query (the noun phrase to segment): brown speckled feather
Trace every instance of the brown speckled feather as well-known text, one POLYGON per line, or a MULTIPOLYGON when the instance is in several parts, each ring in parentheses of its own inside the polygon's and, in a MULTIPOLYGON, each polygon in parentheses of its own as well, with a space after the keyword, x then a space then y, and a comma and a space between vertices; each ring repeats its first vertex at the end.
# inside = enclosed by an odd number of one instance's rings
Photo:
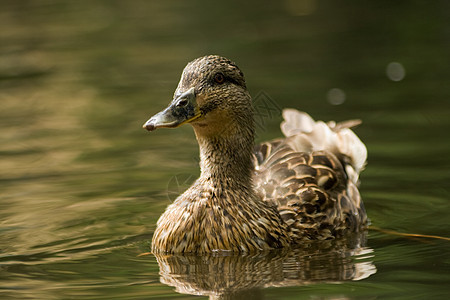
POLYGON ((299 242, 304 240, 327 239, 342 235, 346 231, 354 231, 367 223, 365 211, 357 188, 348 178, 340 161, 332 153, 325 151, 317 151, 310 153, 303 153, 295 152, 285 143, 277 141, 260 144, 256 149, 256 155, 258 164, 254 179, 255 187, 260 193, 264 200, 276 206, 281 216, 288 226, 294 241, 299 242))
POLYGON ((210 252, 219 251, 250 252, 286 247, 290 238, 286 232, 286 228, 277 211, 266 204, 261 205, 261 200, 257 197, 253 196, 248 187, 226 186, 215 188, 212 182, 199 178, 188 190, 171 205, 167 209, 158 221, 158 227, 153 238, 152 249, 171 249, 166 252, 210 252), (244 198, 247 201, 238 201, 244 198))
MULTIPOLYGON (((359 121, 349 121, 337 124, 331 123, 327 125, 321 122, 314 122, 307 114, 292 110, 284 110, 285 121, 282 125, 283 130, 289 137, 259 144, 255 148, 255 167, 254 180, 255 188, 263 199, 276 207, 288 227, 292 238, 297 243, 305 240, 330 239, 341 236, 346 232, 354 232, 367 225, 367 218, 363 203, 357 188, 357 178, 349 178, 348 171, 355 177, 355 169, 362 169, 363 165, 352 165, 353 161, 365 161, 366 151, 364 146, 354 134, 345 143, 352 143, 355 148, 362 147, 361 153, 348 152, 342 153, 342 147, 338 147, 333 143, 324 143, 321 139, 342 139, 341 134, 346 134, 349 127, 357 125, 359 121), (313 142, 319 132, 321 137, 318 142, 313 142), (362 158, 356 156, 362 154, 362 158)), ((343 145, 349 149, 352 145, 343 145)))

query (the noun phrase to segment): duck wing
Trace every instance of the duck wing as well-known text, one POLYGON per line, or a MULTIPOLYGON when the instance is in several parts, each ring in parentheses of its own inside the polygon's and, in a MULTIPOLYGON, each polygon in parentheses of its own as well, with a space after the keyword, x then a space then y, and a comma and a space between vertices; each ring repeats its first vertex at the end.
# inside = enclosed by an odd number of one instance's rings
POLYGON ((307 114, 293 109, 284 109, 283 114, 284 120, 281 125, 281 129, 286 137, 257 145, 255 151, 255 165, 254 184, 263 199, 276 207, 282 218, 288 226, 292 237, 295 241, 332 239, 343 235, 348 232, 355 232, 367 225, 367 216, 357 187, 359 174, 364 167, 367 156, 367 149, 350 128, 360 123, 358 120, 339 123, 315 121, 307 114))

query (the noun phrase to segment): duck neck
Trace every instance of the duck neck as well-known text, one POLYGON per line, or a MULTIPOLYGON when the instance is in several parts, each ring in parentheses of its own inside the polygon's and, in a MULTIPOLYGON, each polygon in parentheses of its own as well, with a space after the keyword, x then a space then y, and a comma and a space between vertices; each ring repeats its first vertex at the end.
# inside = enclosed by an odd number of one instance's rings
POLYGON ((247 121, 247 126, 241 126, 237 124, 230 124, 222 128, 217 134, 209 135, 205 135, 201 134, 201 130, 195 130, 200 149, 200 160, 201 174, 200 178, 210 183, 215 187, 225 187, 229 188, 248 187, 252 187, 252 174, 254 169, 252 156, 253 154, 254 136, 253 121, 247 121))

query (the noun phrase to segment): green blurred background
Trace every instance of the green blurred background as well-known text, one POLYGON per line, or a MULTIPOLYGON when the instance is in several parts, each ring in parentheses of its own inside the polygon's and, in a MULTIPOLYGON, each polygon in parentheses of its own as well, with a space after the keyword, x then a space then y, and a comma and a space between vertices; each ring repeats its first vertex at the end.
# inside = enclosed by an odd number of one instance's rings
MULTIPOLYGON (((317 119, 341 121, 360 117, 364 123, 355 130, 369 149, 369 163, 362 176, 361 192, 373 226, 404 232, 449 236, 450 124, 450 1, 324 1, 316 0, 254 1, 126 1, 0 0, 0 297, 23 299, 113 299, 184 297, 159 282, 158 267, 154 258, 135 258, 138 253, 147 251, 156 220, 170 201, 198 175, 198 148, 190 126, 147 134, 141 127, 148 117, 162 109, 170 101, 183 67, 191 60, 206 54, 219 54, 234 60, 244 72, 250 93, 255 96, 262 92, 280 107, 291 107, 306 111, 317 119)), ((370 231, 368 244, 374 251, 373 262, 379 271, 361 282, 263 290, 261 296, 267 299, 353 298, 444 298, 449 292, 450 244, 444 241, 410 240, 370 231)), ((281 114, 273 114, 258 131, 258 141, 279 137, 281 114)))

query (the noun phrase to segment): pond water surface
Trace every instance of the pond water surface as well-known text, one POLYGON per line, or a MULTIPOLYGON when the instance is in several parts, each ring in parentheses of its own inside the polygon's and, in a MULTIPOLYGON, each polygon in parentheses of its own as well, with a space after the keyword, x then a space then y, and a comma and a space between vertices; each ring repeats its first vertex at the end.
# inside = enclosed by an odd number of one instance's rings
POLYGON ((160 299, 205 297, 230 299, 447 299, 450 293, 450 242, 444 239, 406 236, 401 233, 450 237, 449 215, 450 149, 450 6, 447 1, 355 1, 345 2, 304 0, 300 1, 237 1, 214 3, 207 1, 11 1, 0 1, 0 253, 0 299, 160 299), (245 74, 249 90, 256 100, 268 103, 275 109, 259 121, 257 142, 280 136, 280 108, 291 107, 306 111, 317 119, 340 121, 359 117, 364 123, 355 130, 369 149, 369 163, 361 178, 361 192, 372 226, 368 233, 344 245, 241 256, 146 256, 157 219, 167 205, 198 176, 198 150, 192 128, 185 126, 176 130, 160 130, 150 134, 141 129, 142 124, 169 102, 183 68, 188 61, 206 54, 220 54, 235 60, 245 74))

